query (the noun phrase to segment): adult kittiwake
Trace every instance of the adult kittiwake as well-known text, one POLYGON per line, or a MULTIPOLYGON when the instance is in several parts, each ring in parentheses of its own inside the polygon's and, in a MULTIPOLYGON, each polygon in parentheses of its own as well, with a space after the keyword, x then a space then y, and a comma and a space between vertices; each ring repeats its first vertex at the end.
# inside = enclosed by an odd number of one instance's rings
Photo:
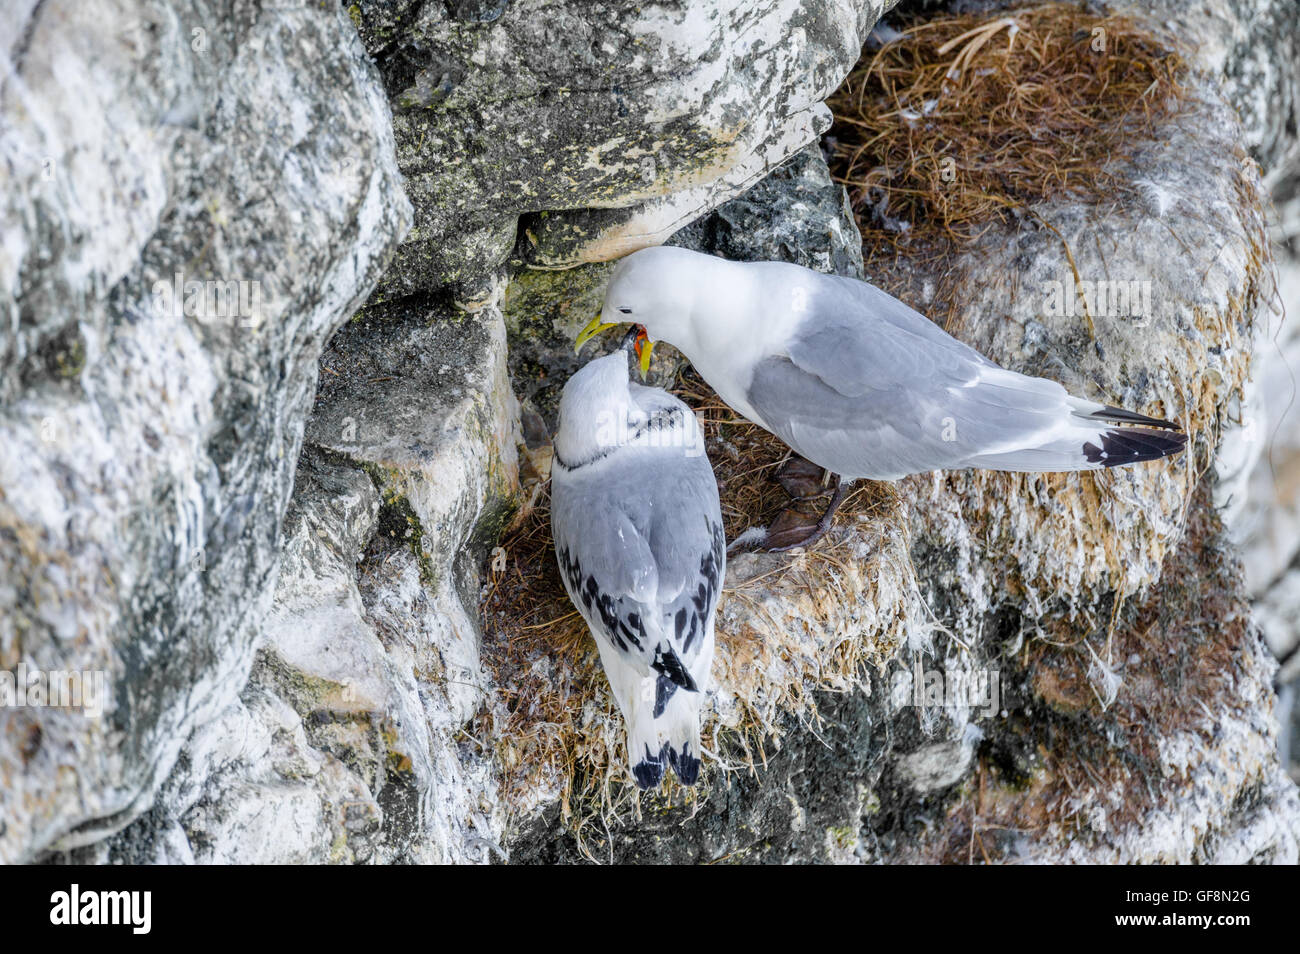
POLYGON ((917 472, 969 468, 1033 472, 1095 469, 1156 459, 1182 451, 1187 438, 1176 424, 1071 396, 1059 383, 1003 369, 898 300, 866 282, 779 262, 735 262, 679 248, 659 247, 638 251, 619 263, 609 280, 602 313, 579 334, 579 345, 604 328, 633 322, 643 375, 655 340, 675 345, 723 400, 745 417, 782 438, 798 454, 842 478, 826 514, 803 532, 779 540, 775 550, 810 543, 826 532, 832 514, 853 478, 892 480, 917 472))
POLYGON ((629 760, 636 783, 643 789, 658 786, 667 761, 685 785, 695 784, 700 769, 700 711, 707 690, 713 656, 715 609, 725 570, 725 544, 717 486, 697 420, 687 406, 667 392, 630 382, 627 351, 633 347, 634 333, 628 333, 623 350, 589 362, 568 381, 562 393, 551 478, 551 520, 556 554, 565 588, 595 638, 607 678, 626 723, 629 760))

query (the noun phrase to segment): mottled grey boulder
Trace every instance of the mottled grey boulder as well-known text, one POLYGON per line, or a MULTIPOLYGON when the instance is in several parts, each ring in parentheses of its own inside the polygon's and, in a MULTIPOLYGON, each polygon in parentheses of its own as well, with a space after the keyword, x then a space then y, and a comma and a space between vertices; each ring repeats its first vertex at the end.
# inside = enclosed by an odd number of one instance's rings
POLYGON ((505 371, 505 333, 499 307, 493 302, 471 317, 435 300, 411 299, 360 315, 334 336, 321 358, 322 377, 284 530, 280 573, 248 687, 215 721, 196 730, 150 816, 130 827, 103 849, 110 860, 160 861, 179 851, 203 863, 363 863, 488 861, 499 848, 506 817, 493 768, 471 723, 498 691, 480 662, 477 604, 480 568, 507 515, 517 488, 516 414, 505 371), (258 739, 251 752, 229 753, 224 739, 258 739))
POLYGON ((52 845, 72 846, 101 839, 147 809, 189 735, 235 700, 248 675, 253 646, 277 576, 280 530, 317 373, 315 361, 327 337, 367 295, 410 219, 393 156, 389 111, 376 75, 344 13, 316 5, 160 2, 50 2, 10 10, 0 36, 0 164, 7 178, 0 196, 0 475, 0 669, 103 671, 110 695, 101 718, 55 707, 0 709, 0 861, 21 861, 52 845))
POLYGON ((1300 126, 1300 4, 1282 0, 1220 0, 1190 5, 1172 0, 1132 5, 1138 13, 1162 25, 1187 48, 1198 65, 1222 77, 1223 92, 1242 118, 1243 143, 1268 173, 1300 158, 1297 148, 1297 130, 1300 126))
POLYGON ((861 278, 863 274, 863 254, 861 236, 851 213, 843 186, 834 183, 819 143, 808 146, 776 168, 757 185, 673 235, 667 244, 705 251, 736 261, 789 261, 818 271, 861 278))
POLYGON ((1221 479, 1215 494, 1241 550, 1248 588, 1256 599, 1253 610, 1269 646, 1281 662, 1277 681, 1283 730, 1280 748, 1293 780, 1300 781, 1300 624, 1300 497, 1296 475, 1300 472, 1300 418, 1295 405, 1294 369, 1300 359, 1300 339, 1290 318, 1300 310, 1300 142, 1296 137, 1300 113, 1300 5, 1272 0, 1226 0, 1176 14, 1199 16, 1207 21, 1196 39, 1214 48, 1222 44, 1227 93, 1247 126, 1246 143, 1263 168, 1274 206, 1269 231, 1278 265, 1277 304, 1257 327, 1253 376, 1243 390, 1233 425, 1227 430, 1216 468, 1221 479))
MULTIPOLYGON (((35 77, 55 54, 109 105, 32 111, 24 96, 68 107, 58 83, 4 85, 0 160, 26 178, 3 198, 0 291, 10 319, 0 337, 0 430, 19 451, 0 462, 0 610, 0 670, 24 660, 110 668, 116 694, 102 723, 35 709, 0 712, 0 857, 139 862, 738 861, 1295 861, 1300 805, 1278 757, 1272 657, 1249 616, 1246 587, 1221 526, 1208 467, 1248 375, 1268 275, 1259 183, 1242 146, 1279 170, 1294 144, 1294 68, 1268 59, 1295 14, 1279 0, 1218 0, 1189 12, 1157 6, 1193 40, 1195 104, 1113 170, 1127 191, 1103 208, 1066 196, 1035 209, 1056 231, 1026 221, 935 267, 905 257, 868 275, 1006 365, 1056 378, 1076 392, 1179 418, 1194 432, 1194 457, 1099 477, 920 476, 847 507, 828 543, 813 553, 737 555, 729 567, 699 800, 653 794, 575 837, 564 766, 520 774, 499 742, 519 687, 496 684, 493 657, 518 621, 479 617, 479 601, 513 571, 499 535, 545 491, 546 435, 561 385, 580 364, 571 337, 599 308, 610 258, 664 240, 738 259, 782 259, 841 274, 862 275, 861 237, 814 141, 828 119, 823 105, 885 2, 670 4, 387 0, 328 15, 314 8, 142 6, 142 34, 119 50, 95 10, 48 2, 0 30, 20 77, 35 77), (232 323, 153 311, 153 283, 180 268, 200 279, 260 280, 261 309, 232 323), (1048 307, 1049 286, 1074 279, 1150 281, 1150 311, 1080 315, 1048 307), (414 200, 414 227, 376 297, 339 330, 403 233, 401 166, 414 200), (998 677, 996 702, 927 697, 936 673, 951 687, 965 673, 998 677), (375 82, 348 20, 378 68, 375 82)), ((563 727, 621 752, 621 722, 598 693, 563 727)), ((568 682, 559 654, 534 659, 538 687, 568 682)), ((238 287, 204 289, 209 305, 229 311, 238 287)), ((678 363, 660 348, 655 381, 672 384, 678 363)), ((1291 607, 1277 591, 1266 635, 1291 607)), ((716 463, 735 451, 721 435, 708 448, 716 463)))
POLYGON ((363 39, 383 74, 393 107, 398 159, 417 213, 414 227, 383 284, 388 295, 453 282, 473 285, 512 251, 519 233, 526 258, 546 267, 610 259, 663 238, 760 179, 766 172, 824 131, 830 119, 823 101, 846 75, 887 0, 855 0, 851 3, 730 0, 719 3, 560 3, 526 0, 492 5, 397 2, 353 6, 363 39), (557 217, 556 210, 629 210, 557 217))

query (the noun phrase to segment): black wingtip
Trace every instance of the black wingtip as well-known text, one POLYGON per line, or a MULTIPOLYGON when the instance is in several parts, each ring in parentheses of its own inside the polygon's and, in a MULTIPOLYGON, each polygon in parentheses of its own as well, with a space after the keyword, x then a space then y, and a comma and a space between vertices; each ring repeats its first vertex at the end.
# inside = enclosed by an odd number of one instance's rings
POLYGON ((655 671, 681 688, 691 692, 699 691, 693 678, 674 649, 661 643, 657 648, 655 658, 651 668, 655 671))
POLYGON ((652 755, 647 747, 643 758, 633 766, 632 772, 636 784, 642 791, 658 787, 663 778, 664 770, 662 753, 658 755, 652 755))
POLYGON ((1180 431, 1173 433, 1136 428, 1106 430, 1101 436, 1101 447, 1089 441, 1084 444, 1082 450, 1089 463, 1110 467, 1158 459, 1179 453, 1185 449, 1187 435, 1180 431))
POLYGON ((1090 418, 1108 423, 1137 425, 1165 430, 1181 431, 1180 425, 1172 422, 1147 416, 1115 406, 1107 406, 1086 416, 1090 418))
POLYGON ((701 763, 700 758, 690 755, 690 744, 686 742, 680 754, 672 747, 668 747, 667 754, 669 763, 681 782, 687 786, 692 786, 697 783, 700 771, 701 763))
POLYGON ((663 713, 668 703, 679 687, 676 683, 664 675, 659 675, 656 684, 656 695, 652 718, 658 719, 663 713))

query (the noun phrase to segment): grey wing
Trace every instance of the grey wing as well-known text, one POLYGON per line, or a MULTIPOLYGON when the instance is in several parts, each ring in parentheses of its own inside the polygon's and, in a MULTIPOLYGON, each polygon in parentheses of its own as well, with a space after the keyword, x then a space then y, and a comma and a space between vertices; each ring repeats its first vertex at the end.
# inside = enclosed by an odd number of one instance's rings
POLYGON ((665 628, 676 655, 690 668, 699 654, 716 605, 725 572, 725 542, 716 479, 706 457, 702 454, 684 460, 673 482, 660 485, 664 495, 654 500, 648 529, 650 545, 659 574, 659 603, 665 628))
POLYGON ((725 566, 725 549, 716 484, 706 457, 686 458, 681 450, 624 449, 596 481, 572 473, 553 486, 552 523, 558 561, 568 592, 587 620, 642 673, 657 673, 670 684, 690 690, 698 688, 691 672, 712 615, 725 566))
POLYGON ((891 479, 910 473, 961 466, 974 457, 1024 442, 1027 436, 1052 430, 1068 412, 1066 392, 1059 384, 1002 369, 907 306, 869 284, 834 276, 820 276, 808 301, 807 316, 788 343, 787 354, 769 356, 757 366, 746 396, 766 425, 805 457, 846 476, 891 479))

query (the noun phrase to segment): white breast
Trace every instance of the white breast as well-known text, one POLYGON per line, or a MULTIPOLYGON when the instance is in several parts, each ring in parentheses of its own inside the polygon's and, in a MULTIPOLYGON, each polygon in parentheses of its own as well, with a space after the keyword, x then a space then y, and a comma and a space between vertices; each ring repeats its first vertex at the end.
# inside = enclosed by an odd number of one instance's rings
POLYGON ((770 356, 787 354, 786 343, 806 317, 817 273, 784 263, 763 262, 759 263, 733 263, 700 299, 693 321, 696 340, 682 348, 696 369, 727 404, 753 422, 769 427, 745 398, 756 364, 770 356))

